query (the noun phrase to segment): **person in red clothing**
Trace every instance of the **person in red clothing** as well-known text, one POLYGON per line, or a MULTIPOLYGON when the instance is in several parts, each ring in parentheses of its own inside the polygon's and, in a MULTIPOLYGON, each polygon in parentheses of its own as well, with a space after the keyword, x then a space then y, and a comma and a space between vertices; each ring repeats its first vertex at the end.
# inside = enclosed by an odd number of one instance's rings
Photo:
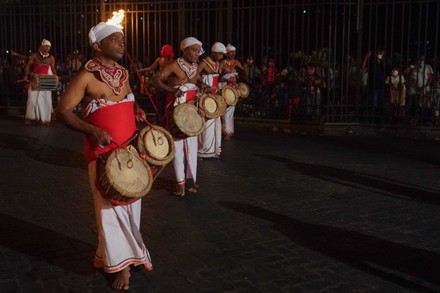
POLYGON ((95 55, 71 81, 57 107, 57 118, 71 128, 85 134, 84 146, 88 163, 90 185, 93 193, 99 240, 94 262, 95 269, 103 269, 106 273, 115 273, 115 278, 112 284, 113 289, 124 290, 129 290, 130 266, 144 265, 147 270, 152 270, 151 258, 144 244, 139 230, 141 209, 141 203, 140 199, 124 205, 116 205, 99 191, 97 187, 96 165, 98 155, 107 153, 125 144, 132 138, 136 131, 136 120, 146 119, 145 112, 136 105, 129 81, 128 71, 116 62, 123 57, 125 50, 125 38, 122 29, 117 26, 101 22, 89 31, 89 43, 93 47, 95 55), (82 106, 84 119, 79 118, 72 110, 80 103, 82 106))

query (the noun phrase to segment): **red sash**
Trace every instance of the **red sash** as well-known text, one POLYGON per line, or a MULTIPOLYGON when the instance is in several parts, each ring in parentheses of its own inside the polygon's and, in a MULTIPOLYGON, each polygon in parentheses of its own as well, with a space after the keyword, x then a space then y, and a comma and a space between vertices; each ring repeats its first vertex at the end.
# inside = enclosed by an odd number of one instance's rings
POLYGON ((84 147, 87 160, 89 162, 96 160, 98 156, 124 145, 132 137, 136 131, 136 124, 134 114, 134 102, 124 102, 104 107, 97 110, 90 114, 86 119, 87 122, 103 129, 107 131, 112 138, 112 143, 102 148, 95 145, 89 137, 85 137, 84 142, 84 147))
POLYGON ((33 73, 36 74, 48 74, 50 66, 47 64, 42 64, 34 63, 33 66, 33 73))
POLYGON ((214 88, 217 90, 219 89, 219 75, 213 75, 212 86, 214 88))

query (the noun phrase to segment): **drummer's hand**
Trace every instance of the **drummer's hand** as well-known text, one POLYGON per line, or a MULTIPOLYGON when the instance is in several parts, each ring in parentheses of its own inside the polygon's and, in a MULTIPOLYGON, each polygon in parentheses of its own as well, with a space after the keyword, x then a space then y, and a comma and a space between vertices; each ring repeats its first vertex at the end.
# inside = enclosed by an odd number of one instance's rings
POLYGON ((180 97, 184 95, 184 92, 179 89, 173 88, 172 88, 173 90, 172 91, 174 92, 174 96, 176 97, 180 97))
POLYGON ((96 145, 98 145, 98 147, 103 148, 107 145, 111 144, 112 142, 112 137, 108 134, 109 133, 101 128, 96 127, 93 132, 92 135, 92 137, 95 141, 96 145))
POLYGON ((135 118, 137 122, 145 121, 147 120, 145 111, 141 108, 139 107, 135 107, 134 111, 135 113, 135 118))

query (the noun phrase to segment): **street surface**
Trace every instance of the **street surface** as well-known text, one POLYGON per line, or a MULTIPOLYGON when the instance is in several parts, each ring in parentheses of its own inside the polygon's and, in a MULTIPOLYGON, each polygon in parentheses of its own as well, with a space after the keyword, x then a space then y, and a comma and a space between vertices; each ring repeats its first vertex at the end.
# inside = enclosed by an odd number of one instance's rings
MULTIPOLYGON (((175 187, 172 164, 168 165, 153 185, 152 191, 143 199, 141 231, 152 257, 154 269, 151 273, 143 269, 132 272, 130 292, 405 292, 440 292, 440 141, 409 140, 404 138, 308 136, 237 128, 233 141, 224 141, 221 159, 206 159, 199 161, 198 174, 199 192, 180 199, 170 195, 175 187)), ((97 242, 93 203, 89 189, 86 165, 82 150, 82 135, 56 122, 50 127, 23 125, 23 120, 12 117, 0 116, 1 195, 0 200, 0 292, 79 292, 114 292, 109 286, 109 276, 93 269, 91 264, 97 242)))

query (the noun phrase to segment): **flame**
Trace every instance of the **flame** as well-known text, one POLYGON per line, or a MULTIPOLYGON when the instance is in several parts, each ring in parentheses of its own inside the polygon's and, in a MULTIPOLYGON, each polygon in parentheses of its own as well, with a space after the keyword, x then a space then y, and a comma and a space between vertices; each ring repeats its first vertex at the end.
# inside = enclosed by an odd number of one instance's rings
POLYGON ((113 16, 113 17, 106 22, 107 24, 114 25, 122 29, 123 29, 123 26, 121 24, 124 18, 125 12, 124 10, 120 9, 120 10, 116 12, 117 11, 112 12, 113 16))

